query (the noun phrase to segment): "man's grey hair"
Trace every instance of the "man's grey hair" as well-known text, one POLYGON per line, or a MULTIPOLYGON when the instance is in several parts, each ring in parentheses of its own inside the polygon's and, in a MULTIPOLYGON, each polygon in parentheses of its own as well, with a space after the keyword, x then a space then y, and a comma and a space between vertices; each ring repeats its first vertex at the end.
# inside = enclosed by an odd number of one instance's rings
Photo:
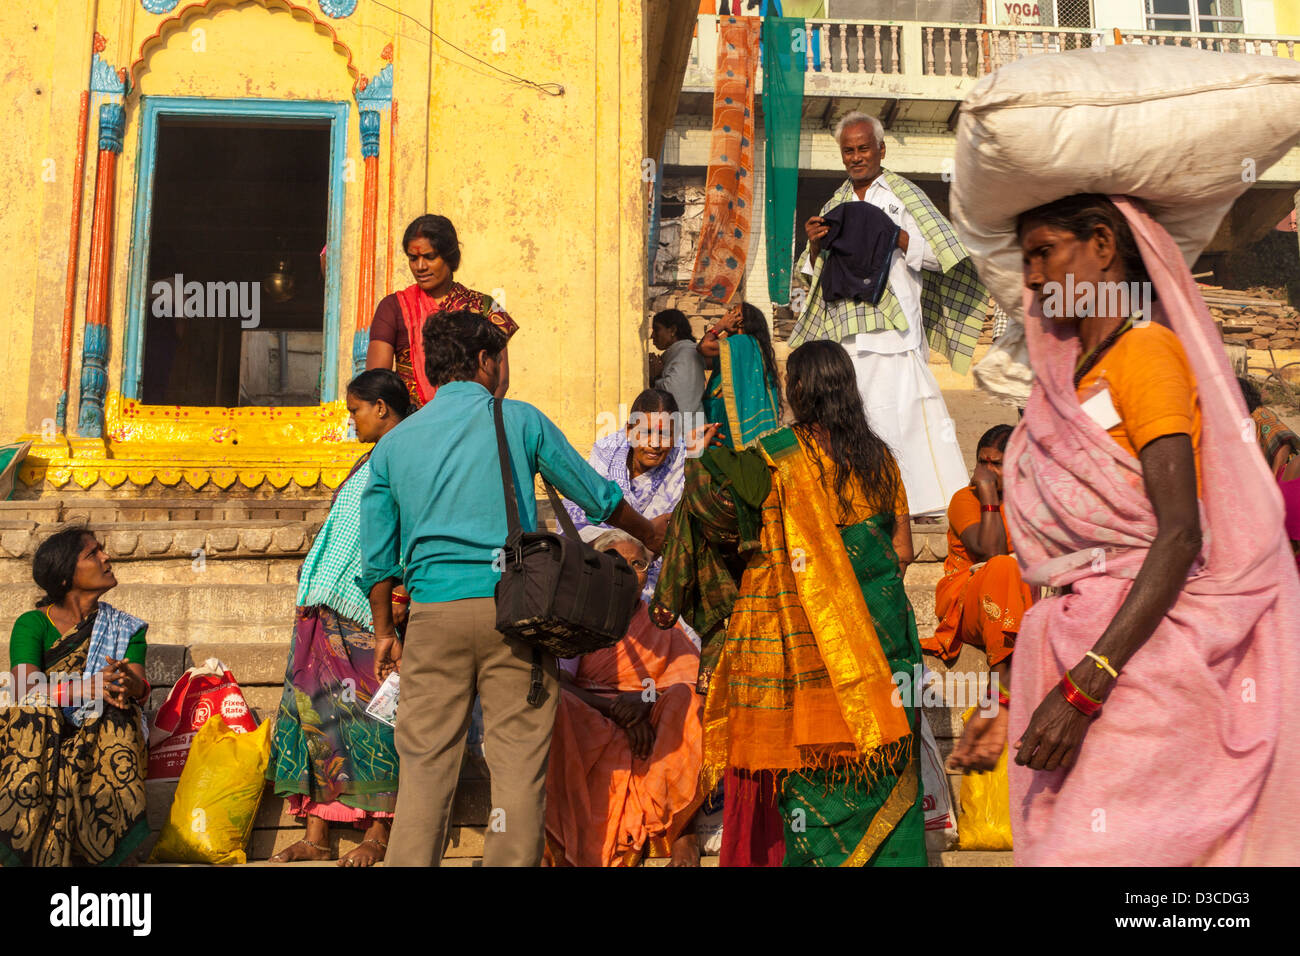
POLYGON ((867 124, 871 126, 874 132, 878 145, 884 145, 884 127, 880 120, 875 117, 860 111, 851 111, 841 118, 835 127, 834 136, 837 142, 842 145, 843 132, 850 127, 861 124, 867 124))
POLYGON ((612 549, 617 543, 628 542, 640 550, 642 557, 648 561, 651 556, 643 544, 631 535, 619 529, 608 529, 601 533, 590 542, 592 547, 600 552, 612 549))

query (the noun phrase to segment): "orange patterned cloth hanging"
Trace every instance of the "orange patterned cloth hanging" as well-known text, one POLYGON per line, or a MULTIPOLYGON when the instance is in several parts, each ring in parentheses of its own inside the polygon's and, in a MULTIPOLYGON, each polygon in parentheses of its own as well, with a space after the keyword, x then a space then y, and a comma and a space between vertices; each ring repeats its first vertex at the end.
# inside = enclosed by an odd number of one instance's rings
POLYGON ((728 17, 719 21, 718 51, 715 75, 714 113, 706 191, 705 213, 689 290, 725 304, 730 301, 743 279, 750 236, 753 189, 754 149, 754 85, 759 56, 761 19, 754 17, 728 17))

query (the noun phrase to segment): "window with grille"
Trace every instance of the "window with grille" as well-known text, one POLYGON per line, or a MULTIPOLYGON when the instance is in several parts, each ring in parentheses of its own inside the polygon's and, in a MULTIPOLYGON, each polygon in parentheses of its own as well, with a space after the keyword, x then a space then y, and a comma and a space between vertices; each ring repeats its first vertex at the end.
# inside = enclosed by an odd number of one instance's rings
POLYGON ((1181 32, 1225 33, 1243 33, 1242 0, 1146 0, 1146 25, 1149 30, 1181 32))
POLYGON ((1089 28, 1093 26, 1091 0, 1057 0, 1053 2, 1040 3, 1042 25, 1069 28, 1089 28))

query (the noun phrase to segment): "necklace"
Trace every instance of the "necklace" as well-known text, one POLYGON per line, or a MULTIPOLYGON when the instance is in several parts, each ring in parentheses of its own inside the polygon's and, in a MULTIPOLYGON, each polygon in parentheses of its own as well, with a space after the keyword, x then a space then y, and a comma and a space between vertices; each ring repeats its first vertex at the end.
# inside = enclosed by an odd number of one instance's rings
POLYGON ((1135 319, 1140 317, 1141 313, 1135 313, 1118 326, 1110 333, 1093 349, 1076 364, 1073 376, 1073 385, 1076 390, 1080 387, 1080 383, 1087 374, 1100 360, 1107 350, 1113 346, 1120 336, 1133 327, 1135 319))

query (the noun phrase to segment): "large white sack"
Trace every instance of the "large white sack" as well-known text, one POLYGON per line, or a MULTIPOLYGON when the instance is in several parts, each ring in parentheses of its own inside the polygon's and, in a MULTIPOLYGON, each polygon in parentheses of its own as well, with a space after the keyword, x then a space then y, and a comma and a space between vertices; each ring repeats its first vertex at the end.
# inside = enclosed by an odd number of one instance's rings
POLYGON ((999 69, 978 83, 961 105, 951 203, 952 221, 988 289, 1013 323, 988 360, 1001 381, 1028 380, 1014 368, 1014 359, 1025 360, 1018 323, 1023 323, 1021 254, 1015 236, 1015 218, 1024 210, 1076 193, 1124 194, 1141 198, 1179 246, 1189 267, 1211 240, 1226 212, 1251 183, 1300 141, 1300 61, 1262 55, 1221 53, 1187 48, 1128 44, 1027 57, 999 69))

